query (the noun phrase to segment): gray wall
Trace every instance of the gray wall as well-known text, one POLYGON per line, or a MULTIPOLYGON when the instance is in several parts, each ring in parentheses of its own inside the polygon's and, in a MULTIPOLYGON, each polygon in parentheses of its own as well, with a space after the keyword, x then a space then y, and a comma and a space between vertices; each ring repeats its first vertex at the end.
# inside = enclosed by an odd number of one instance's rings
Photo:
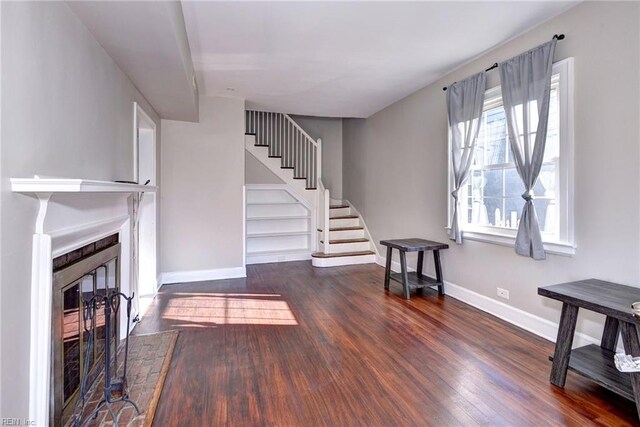
POLYGON ((245 150, 245 184, 282 184, 285 182, 275 174, 267 167, 249 152, 245 150))
POLYGON ((342 199, 343 193, 343 170, 342 166, 343 158, 343 130, 342 119, 292 115, 291 117, 314 139, 321 138, 323 150, 322 169, 322 180, 325 187, 330 189, 332 199, 342 199))
POLYGON ((11 192, 9 177, 29 177, 35 174, 104 180, 133 179, 133 102, 138 101, 157 122, 155 112, 64 2, 29 2, 13 3, 1 2, 2 62, 1 196, 1 233, 2 237, 0 331, 2 353, 0 377, 3 387, 0 417, 26 417, 28 413, 29 342, 31 254, 31 242, 38 205, 36 198, 11 192))
POLYGON ((162 153, 161 236, 164 243, 161 249, 162 272, 175 272, 243 267, 243 219, 244 151, 244 101, 239 99, 212 97, 200 97, 200 123, 162 120, 162 153))
MULTIPOLYGON (((413 236, 420 236, 447 242, 447 122, 445 96, 443 87, 546 41, 555 33, 566 33, 566 39, 558 43, 555 59, 575 57, 575 230, 577 250, 573 257, 549 255, 546 261, 538 262, 516 255, 512 248, 468 240, 461 246, 453 246, 443 254, 443 267, 446 280, 491 298, 496 298, 496 286, 510 290, 510 305, 555 322, 559 320, 559 305, 536 295, 537 286, 593 277, 635 286, 640 284, 640 215, 637 196, 640 192, 638 127, 640 88, 639 4, 631 2, 585 2, 502 46, 366 119, 344 120, 344 194, 363 215, 375 240, 413 236)), ((581 330, 595 337, 599 334, 601 317, 580 317, 581 330)), ((494 70, 489 87, 498 84, 494 70)))

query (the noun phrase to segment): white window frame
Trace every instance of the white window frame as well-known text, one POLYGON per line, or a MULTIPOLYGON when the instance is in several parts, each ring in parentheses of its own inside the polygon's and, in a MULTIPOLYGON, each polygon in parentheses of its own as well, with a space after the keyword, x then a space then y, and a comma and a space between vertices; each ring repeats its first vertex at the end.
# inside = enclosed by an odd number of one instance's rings
MULTIPOLYGON (((574 99, 573 58, 567 58, 554 63, 552 73, 559 76, 559 112, 560 116, 559 143, 560 155, 558 173, 559 186, 557 199, 559 208, 559 236, 557 240, 551 240, 543 234, 543 243, 546 253, 569 256, 574 255, 576 250, 574 228, 574 99)), ((517 230, 498 227, 473 225, 461 223, 464 239, 514 247, 517 230)), ((451 135, 449 130, 448 141, 448 205, 447 230, 450 230, 450 223, 453 211, 453 199, 450 195, 454 185, 451 167, 451 135)), ((485 100, 498 96, 501 92, 502 87, 498 86, 485 91, 485 100)))

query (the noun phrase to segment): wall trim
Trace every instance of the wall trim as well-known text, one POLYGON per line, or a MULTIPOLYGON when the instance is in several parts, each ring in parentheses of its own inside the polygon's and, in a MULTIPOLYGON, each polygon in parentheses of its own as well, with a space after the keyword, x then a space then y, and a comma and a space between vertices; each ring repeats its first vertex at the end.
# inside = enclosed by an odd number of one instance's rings
POLYGON ((234 267, 232 268, 227 268, 204 270, 178 271, 174 272, 163 272, 160 276, 160 285, 192 282, 227 279, 240 278, 246 278, 246 267, 234 267))
MULTIPOLYGON (((474 307, 536 335, 555 343, 557 337, 558 323, 543 318, 473 291, 445 280, 445 295, 449 296, 474 307)), ((579 347, 590 344, 595 344, 600 345, 600 339, 592 337, 586 334, 576 331, 574 337, 572 348, 579 347)), ((396 261, 392 261, 391 269, 395 272, 400 272, 400 264, 396 261)), ((384 268, 386 259, 379 255, 376 259, 376 263, 384 268)), ((409 271, 415 271, 415 268, 408 268, 409 271)), ((618 348, 621 349, 621 343, 618 348)))

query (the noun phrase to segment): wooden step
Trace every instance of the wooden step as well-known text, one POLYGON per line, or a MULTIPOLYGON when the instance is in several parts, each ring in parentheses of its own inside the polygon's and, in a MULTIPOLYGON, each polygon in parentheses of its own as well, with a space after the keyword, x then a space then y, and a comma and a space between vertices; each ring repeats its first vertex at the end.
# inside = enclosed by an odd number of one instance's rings
POLYGON ((330 209, 337 209, 348 208, 351 206, 347 205, 336 205, 334 206, 330 206, 330 209))
POLYGON ((269 147, 269 145, 267 144, 256 144, 258 143, 254 144, 254 146, 259 147, 269 147))
POLYGON ((357 238, 353 239, 343 239, 329 240, 330 244, 340 244, 355 243, 359 243, 368 242, 369 240, 365 238, 357 238))
POLYGON ((364 227, 360 226, 355 226, 353 227, 342 227, 330 228, 329 231, 345 231, 360 230, 364 230, 364 227))
POLYGON ((341 257, 360 256, 375 255, 375 252, 371 251, 361 251, 359 252, 352 252, 334 253, 328 254, 316 252, 317 253, 312 253, 311 256, 315 258, 334 258, 341 257))
POLYGON ((360 217, 357 215, 345 215, 347 216, 343 216, 331 217, 328 219, 332 220, 349 219, 357 219, 360 217))
POLYGON ((255 136, 258 134, 254 133, 246 132, 245 135, 250 135, 255 136))

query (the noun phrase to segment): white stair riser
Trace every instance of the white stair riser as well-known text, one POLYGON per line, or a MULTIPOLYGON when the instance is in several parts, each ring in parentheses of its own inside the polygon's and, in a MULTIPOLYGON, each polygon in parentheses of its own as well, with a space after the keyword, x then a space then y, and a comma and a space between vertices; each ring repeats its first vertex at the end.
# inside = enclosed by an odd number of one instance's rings
POLYGON ((248 189, 246 193, 246 199, 247 203, 261 203, 268 202, 272 203, 277 202, 294 202, 297 200, 287 192, 283 190, 256 190, 248 189))
POLYGON ((348 256, 342 257, 320 258, 312 258, 312 265, 315 267, 329 267, 349 265, 360 264, 364 264, 375 263, 376 257, 375 255, 363 255, 359 256, 348 256))
POLYGON ((360 226, 360 223, 359 218, 354 218, 352 219, 330 219, 330 228, 355 227, 360 226))
POLYGON ((370 242, 365 242, 344 243, 334 244, 330 244, 330 253, 358 252, 370 250, 370 242))
POLYGON ((309 248, 309 235, 300 235, 298 236, 283 236, 261 237, 249 237, 248 235, 246 248, 248 256, 249 255, 254 252, 277 251, 296 250, 300 249, 301 250, 309 248))
POLYGON ((348 207, 344 208, 336 209, 330 209, 330 217, 334 217, 341 216, 351 215, 351 209, 348 207))
POLYGON ((307 216, 311 213, 301 204, 272 204, 250 205, 247 206, 246 214, 248 218, 255 217, 267 217, 298 216, 307 216))
POLYGON ((310 231, 310 219, 287 219, 285 220, 263 220, 247 221, 247 234, 264 233, 291 232, 306 231, 310 231))
POLYGON ((330 240, 353 239, 362 238, 366 237, 363 229, 360 230, 356 230, 334 231, 330 231, 329 234, 330 240))

